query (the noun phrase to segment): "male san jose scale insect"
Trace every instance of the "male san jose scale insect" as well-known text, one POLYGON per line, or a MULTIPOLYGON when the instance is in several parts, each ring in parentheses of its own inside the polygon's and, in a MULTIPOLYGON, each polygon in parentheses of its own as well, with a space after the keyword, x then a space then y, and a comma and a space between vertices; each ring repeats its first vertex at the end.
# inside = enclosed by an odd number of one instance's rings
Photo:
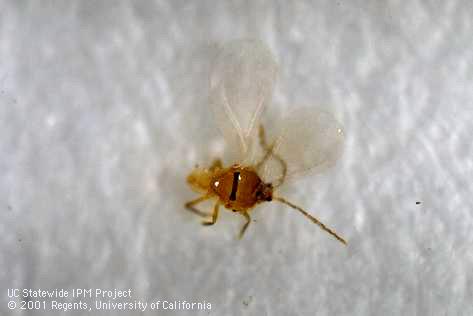
POLYGON ((343 144, 343 132, 339 123, 328 113, 312 108, 295 111, 283 121, 278 137, 272 142, 267 141, 263 126, 258 123, 264 106, 270 102, 278 67, 269 49, 262 42, 250 40, 237 40, 229 43, 222 48, 215 62, 210 83, 210 104, 226 140, 228 146, 239 149, 241 155, 239 161, 229 167, 223 167, 221 160, 217 159, 209 168, 195 168, 187 178, 188 184, 202 196, 185 204, 187 209, 207 219, 203 225, 214 225, 218 217, 220 206, 242 215, 246 220, 240 231, 239 238, 243 236, 251 220, 249 211, 262 202, 278 201, 299 212, 344 244, 347 242, 335 232, 300 207, 275 194, 275 190, 288 179, 310 170, 320 171, 334 164, 340 154, 343 144), (210 199, 216 200, 211 214, 200 211, 195 205, 210 199))

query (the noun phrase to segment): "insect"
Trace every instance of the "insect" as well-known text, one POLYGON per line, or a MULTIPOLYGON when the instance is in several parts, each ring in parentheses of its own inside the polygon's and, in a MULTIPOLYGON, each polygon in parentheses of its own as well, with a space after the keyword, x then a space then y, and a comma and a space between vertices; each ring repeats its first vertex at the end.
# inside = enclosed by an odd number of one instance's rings
POLYGON ((271 100, 274 84, 278 71, 278 66, 269 50, 263 43, 253 40, 236 40, 225 45, 218 55, 211 74, 209 102, 229 147, 239 152, 238 162, 228 167, 224 167, 220 159, 216 159, 208 168, 196 167, 187 178, 187 182, 195 191, 200 192, 201 196, 184 204, 186 208, 196 214, 205 218, 202 225, 212 225, 216 223, 221 206, 243 216, 246 221, 240 230, 239 237, 243 236, 251 221, 250 212, 254 207, 264 202, 278 201, 297 211, 344 244, 346 240, 302 208, 275 193, 276 189, 288 179, 310 170, 322 170, 333 165, 340 154, 344 138, 341 126, 329 113, 312 109, 305 109, 296 111, 284 120, 277 137, 271 143, 267 139, 264 127, 258 123, 263 109, 271 100), (206 213, 197 208, 197 204, 210 199, 215 200, 212 213, 206 213))

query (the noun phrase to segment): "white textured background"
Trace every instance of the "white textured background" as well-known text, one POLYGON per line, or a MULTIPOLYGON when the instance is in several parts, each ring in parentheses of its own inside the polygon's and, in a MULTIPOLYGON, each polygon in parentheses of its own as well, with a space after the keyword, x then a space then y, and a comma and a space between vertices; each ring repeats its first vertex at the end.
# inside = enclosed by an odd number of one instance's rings
MULTIPOLYGON (((471 1, 298 1, 296 5, 285 1, 160 1, 154 2, 0 1, 0 315, 27 315, 7 310, 7 288, 132 288, 134 299, 211 301, 211 312, 163 312, 159 315, 473 315, 473 127, 473 9, 471 1), (282 68, 275 96, 276 106, 267 112, 314 104, 329 105, 345 127, 347 141, 344 155, 337 167, 322 175, 306 177, 284 190, 285 195, 321 218, 350 241, 345 248, 301 216, 284 207, 269 204, 256 210, 248 233, 242 241, 235 239, 243 219, 225 211, 214 228, 201 227, 200 219, 182 209, 184 202, 196 196, 186 186, 184 178, 195 163, 209 162, 220 135, 206 106, 208 71, 218 43, 241 37, 260 38, 270 46, 282 68)), ((138 315, 131 312, 97 314, 138 315)))

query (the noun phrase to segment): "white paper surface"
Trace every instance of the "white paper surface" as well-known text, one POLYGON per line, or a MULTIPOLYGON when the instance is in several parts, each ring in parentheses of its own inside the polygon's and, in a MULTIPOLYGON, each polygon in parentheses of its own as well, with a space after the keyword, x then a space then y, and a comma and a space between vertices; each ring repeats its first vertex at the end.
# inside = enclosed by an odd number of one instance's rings
POLYGON ((473 315, 473 218, 472 214, 473 132, 473 8, 469 1, 297 1, 232 1, 53 2, 1 1, 0 26, 0 315, 425 315, 473 315), (252 214, 254 220, 242 241, 236 239, 244 218, 224 211, 214 227, 201 227, 199 218, 184 210, 183 203, 197 196, 186 186, 185 177, 195 164, 208 164, 221 149, 221 138, 206 103, 210 65, 221 42, 243 37, 260 38, 271 48, 281 67, 273 107, 266 109, 267 121, 299 106, 326 105, 343 124, 347 137, 344 155, 336 167, 321 175, 310 175, 287 186, 283 193, 289 200, 304 207, 349 240, 346 248, 290 208, 268 204, 257 208, 252 214), (183 310, 109 311, 29 311, 7 308, 9 300, 21 305, 22 298, 8 298, 7 289, 132 289, 132 300, 211 302, 211 310, 183 310))

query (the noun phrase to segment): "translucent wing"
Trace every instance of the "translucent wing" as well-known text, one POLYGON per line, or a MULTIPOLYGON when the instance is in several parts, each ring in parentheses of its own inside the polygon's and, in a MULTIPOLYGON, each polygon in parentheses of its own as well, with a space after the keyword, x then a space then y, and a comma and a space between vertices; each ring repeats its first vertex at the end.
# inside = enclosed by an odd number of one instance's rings
POLYGON ((265 165, 262 174, 263 179, 268 182, 278 181, 282 178, 284 169, 282 166, 284 163, 286 168, 285 179, 292 178, 308 171, 313 171, 318 172, 330 167, 334 164, 341 154, 344 142, 344 136, 342 127, 330 113, 312 108, 298 110, 284 120, 274 144, 273 151, 274 155, 270 162, 265 165))
POLYGON ((236 40, 225 45, 218 55, 210 79, 210 103, 216 119, 228 145, 231 149, 238 150, 241 155, 240 159, 244 159, 251 149, 251 144, 255 134, 255 129, 259 124, 259 119, 265 105, 270 102, 277 73, 278 67, 269 49, 262 42, 251 40, 236 40))

